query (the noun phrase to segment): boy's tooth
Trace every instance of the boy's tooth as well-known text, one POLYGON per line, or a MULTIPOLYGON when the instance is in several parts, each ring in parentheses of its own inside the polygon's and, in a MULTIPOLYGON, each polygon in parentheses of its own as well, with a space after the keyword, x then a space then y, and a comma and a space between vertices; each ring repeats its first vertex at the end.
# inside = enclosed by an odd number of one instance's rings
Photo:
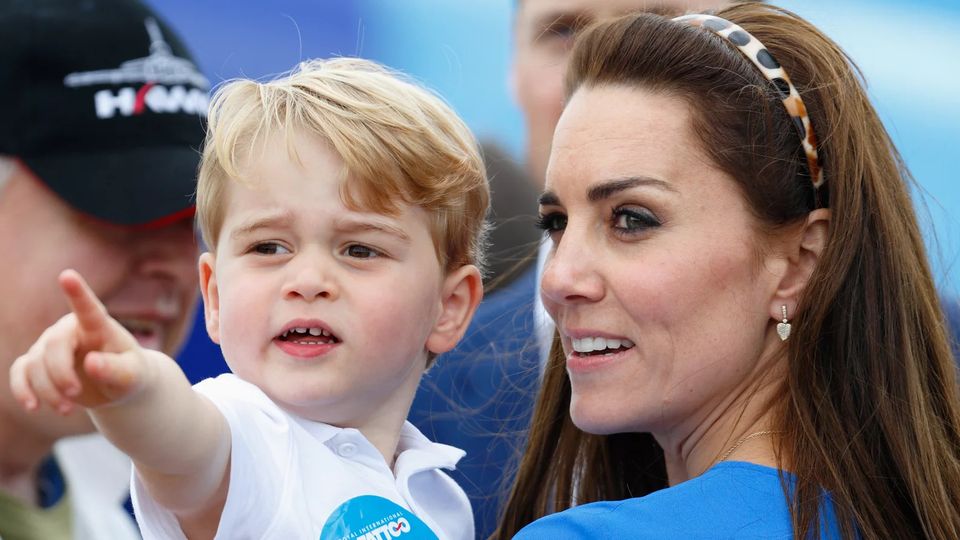
POLYGON ((306 328, 298 327, 294 330, 298 333, 306 333, 307 331, 307 329, 306 328))
POLYGON ((625 339, 621 341, 621 345, 625 348, 630 348, 634 346, 634 342, 625 339))
POLYGON ((322 335, 322 331, 319 329, 315 328, 311 328, 310 327, 309 332, 311 336, 318 336, 322 335))
POLYGON ((324 329, 322 329, 322 335, 328 337, 332 336, 331 335, 331 334, 328 330, 324 329))
POLYGON ((620 340, 612 339, 606 339, 606 348, 609 349, 617 349, 619 348, 621 343, 620 340))

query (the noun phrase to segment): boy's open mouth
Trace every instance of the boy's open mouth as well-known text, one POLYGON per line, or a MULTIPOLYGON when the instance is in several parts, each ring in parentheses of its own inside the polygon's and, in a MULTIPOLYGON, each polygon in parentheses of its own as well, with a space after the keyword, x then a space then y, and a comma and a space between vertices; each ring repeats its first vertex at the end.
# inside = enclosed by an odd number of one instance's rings
POLYGON ((291 342, 306 345, 333 344, 339 343, 340 339, 325 329, 314 327, 299 327, 292 328, 284 332, 275 338, 280 341, 291 342))

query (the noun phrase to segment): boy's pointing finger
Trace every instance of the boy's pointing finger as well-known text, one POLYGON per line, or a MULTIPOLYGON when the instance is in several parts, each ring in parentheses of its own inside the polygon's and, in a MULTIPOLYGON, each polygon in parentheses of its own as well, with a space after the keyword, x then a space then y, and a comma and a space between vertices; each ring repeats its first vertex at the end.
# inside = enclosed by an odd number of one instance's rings
POLYGON ((75 315, 80 333, 81 348, 120 352, 136 346, 138 342, 121 326, 112 320, 105 307, 80 274, 74 270, 68 269, 61 273, 59 279, 60 284, 69 302, 71 309, 75 315))
POLYGON ((89 287, 80 274, 72 269, 62 271, 59 277, 60 284, 70 304, 71 310, 75 313, 80 328, 84 333, 103 337, 108 328, 106 309, 89 287))

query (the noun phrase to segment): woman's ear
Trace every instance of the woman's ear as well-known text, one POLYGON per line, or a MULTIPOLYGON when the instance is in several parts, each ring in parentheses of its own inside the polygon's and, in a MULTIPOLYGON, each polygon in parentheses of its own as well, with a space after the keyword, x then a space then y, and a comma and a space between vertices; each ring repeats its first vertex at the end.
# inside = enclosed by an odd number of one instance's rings
POLYGON ((441 294, 441 310, 433 329, 426 342, 426 349, 435 354, 441 354, 454 348, 465 332, 483 296, 482 278, 478 269, 472 265, 466 265, 448 274, 443 282, 441 294))
POLYGON ((204 309, 205 325, 209 336, 212 341, 219 344, 219 296, 217 282, 215 272, 215 256, 209 252, 205 252, 200 256, 198 265, 200 285, 204 309))
POLYGON ((831 215, 829 209, 818 209, 811 212, 796 233, 791 234, 785 243, 786 266, 769 308, 771 318, 779 320, 783 318, 782 306, 787 306, 788 314, 792 314, 797 306, 800 296, 818 263, 828 238, 831 215))

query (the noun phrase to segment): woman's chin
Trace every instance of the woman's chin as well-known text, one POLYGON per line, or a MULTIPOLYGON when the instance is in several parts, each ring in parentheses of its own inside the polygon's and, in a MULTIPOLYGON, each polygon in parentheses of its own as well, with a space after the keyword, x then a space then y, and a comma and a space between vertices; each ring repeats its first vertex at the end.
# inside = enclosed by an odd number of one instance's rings
POLYGON ((575 395, 571 397, 570 414, 573 423, 581 430, 587 433, 598 435, 606 435, 634 431, 624 411, 618 411, 610 407, 611 403, 604 403, 602 399, 595 400, 579 399, 575 395))

